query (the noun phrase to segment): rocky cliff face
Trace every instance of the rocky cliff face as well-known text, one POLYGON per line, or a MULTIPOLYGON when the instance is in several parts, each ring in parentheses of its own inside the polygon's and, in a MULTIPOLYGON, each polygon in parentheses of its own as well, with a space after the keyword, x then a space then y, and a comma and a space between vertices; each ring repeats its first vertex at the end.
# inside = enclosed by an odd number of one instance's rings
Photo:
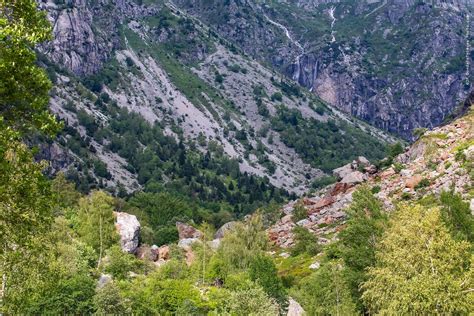
POLYGON ((263 59, 331 104, 378 127, 402 136, 407 139, 412 139, 412 130, 418 127, 433 127, 439 125, 468 93, 472 81, 471 44, 472 24, 469 16, 472 12, 472 5, 465 1, 325 1, 313 0, 261 2, 228 1, 216 7, 207 1, 189 0, 177 0, 178 4, 214 27, 216 31, 232 41, 253 57, 263 59))

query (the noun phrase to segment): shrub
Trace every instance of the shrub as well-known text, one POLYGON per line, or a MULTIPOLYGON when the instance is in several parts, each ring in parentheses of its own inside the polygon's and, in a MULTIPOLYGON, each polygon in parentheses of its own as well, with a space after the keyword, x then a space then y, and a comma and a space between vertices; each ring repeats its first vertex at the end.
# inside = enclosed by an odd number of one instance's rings
POLYGON ((282 93, 278 92, 274 93, 273 93, 271 97, 272 102, 273 101, 277 101, 281 102, 283 98, 282 93))
POLYGON ((415 186, 415 190, 421 189, 429 186, 430 185, 430 181, 428 179, 424 178, 415 186))
POLYGON ((376 194, 380 192, 381 191, 381 187, 379 185, 375 185, 377 186, 373 186, 371 189, 371 192, 374 194, 376 194))
POLYGON ((295 222, 297 222, 304 219, 308 217, 307 211, 301 202, 299 202, 295 205, 292 216, 292 220, 295 222))
POLYGON ((291 252, 292 255, 295 256, 306 253, 312 256, 316 255, 321 251, 321 247, 318 243, 317 237, 313 234, 306 228, 297 226, 292 231, 294 235, 295 245, 292 247, 291 252))

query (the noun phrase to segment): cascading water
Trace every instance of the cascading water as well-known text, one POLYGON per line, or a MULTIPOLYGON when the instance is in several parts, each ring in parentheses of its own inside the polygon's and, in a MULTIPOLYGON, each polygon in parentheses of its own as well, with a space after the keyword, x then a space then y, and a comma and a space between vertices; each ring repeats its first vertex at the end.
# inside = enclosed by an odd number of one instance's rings
POLYGON ((294 67, 292 78, 294 81, 298 82, 300 77, 301 69, 300 61, 303 56, 305 53, 304 47, 297 41, 293 39, 293 38, 287 27, 271 19, 266 15, 263 16, 272 24, 278 27, 284 31, 286 36, 291 43, 296 46, 300 50, 300 54, 297 55, 293 63, 294 67))
POLYGON ((329 10, 329 14, 332 20, 331 25, 331 37, 332 35, 331 43, 335 42, 336 40, 335 36, 334 25, 336 21, 335 14, 334 16, 335 10, 336 9, 333 5, 329 10))

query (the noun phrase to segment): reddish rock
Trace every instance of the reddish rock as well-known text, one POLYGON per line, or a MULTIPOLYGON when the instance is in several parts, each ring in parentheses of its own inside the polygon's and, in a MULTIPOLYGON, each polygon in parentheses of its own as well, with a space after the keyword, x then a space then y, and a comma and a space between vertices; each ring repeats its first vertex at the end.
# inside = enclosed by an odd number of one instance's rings
POLYGON ((168 245, 164 245, 158 248, 158 255, 159 259, 168 260, 170 256, 170 249, 168 245))
POLYGON ((178 231, 179 237, 180 240, 185 239, 194 238, 198 238, 202 237, 202 233, 200 231, 193 227, 187 224, 180 222, 176 222, 176 226, 178 231))
POLYGON ((391 177, 391 176, 396 174, 396 173, 393 168, 390 168, 380 173, 380 177, 381 179, 385 179, 391 177))
POLYGON ((324 223, 330 225, 328 224, 332 224, 335 220, 332 216, 328 216, 324 218, 324 223))
POLYGON ((407 188, 414 189, 419 182, 423 179, 421 175, 418 174, 411 177, 406 180, 405 181, 405 187, 407 188))
POLYGON ((322 198, 319 200, 313 205, 311 207, 308 211, 309 214, 313 214, 317 212, 321 209, 325 207, 334 203, 335 201, 335 199, 333 197, 329 196, 327 197, 322 198))
POLYGON ((347 183, 338 182, 338 184, 337 182, 331 191, 330 191, 329 195, 331 196, 335 196, 345 192, 352 187, 352 185, 347 183))

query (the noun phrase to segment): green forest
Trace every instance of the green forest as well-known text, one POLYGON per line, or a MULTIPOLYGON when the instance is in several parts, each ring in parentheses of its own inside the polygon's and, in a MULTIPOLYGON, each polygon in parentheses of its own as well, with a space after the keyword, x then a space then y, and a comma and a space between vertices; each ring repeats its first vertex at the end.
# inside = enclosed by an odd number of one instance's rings
MULTIPOLYGON (((119 108, 103 95, 101 103, 114 118, 109 127, 99 126, 83 112, 80 116, 90 138, 108 137, 110 150, 126 157, 144 189, 140 193, 109 192, 99 183, 83 178, 72 170, 49 178, 46 174, 47 162, 35 160, 38 148, 26 146, 31 138, 56 139, 62 135, 69 135, 67 146, 74 152, 93 150, 75 131, 57 120, 48 110, 49 94, 52 85, 45 70, 37 65, 35 45, 51 39, 51 27, 33 0, 0 0, 0 271, 2 277, 0 293, 0 314, 11 315, 105 314, 169 315, 286 315, 290 297, 298 301, 309 315, 432 315, 470 315, 474 305, 473 260, 474 220, 469 207, 459 194, 449 191, 437 196, 428 194, 417 200, 400 201, 392 213, 385 212, 383 202, 374 195, 374 188, 362 185, 354 194, 347 221, 336 242, 320 246, 316 237, 300 226, 293 230, 296 242, 286 260, 271 254, 277 250, 269 242, 266 230, 269 223, 281 217, 280 208, 283 202, 297 197, 271 185, 267 179, 239 172, 238 161, 226 157, 218 146, 209 145, 207 153, 201 153, 184 139, 178 141, 165 135, 160 124, 152 126, 138 115, 119 108), (115 225, 114 211, 135 214, 141 223, 141 244, 170 245, 170 258, 161 266, 122 251, 115 225), (177 221, 189 223, 201 230, 200 242, 192 244, 193 259, 189 262, 188 252, 178 247, 177 221), (232 220, 240 220, 225 234, 217 248, 208 245, 218 228, 232 220), (306 263, 317 255, 321 265, 316 271, 307 271, 306 263), (111 275, 111 280, 103 282, 104 275, 111 275), (138 147, 138 143, 145 145, 145 151, 138 147)), ((362 133, 343 126, 307 121, 291 111, 282 109, 274 119, 275 128, 283 132, 283 141, 302 152, 302 142, 311 142, 312 151, 306 151, 306 160, 319 165, 318 156, 328 160, 322 169, 329 170, 357 152, 343 140, 343 134, 362 133), (303 124, 308 132, 297 137, 303 124), (340 159, 330 152, 341 151, 340 159), (322 153, 318 147, 329 148, 322 153)), ((106 178, 108 170, 92 159, 83 165, 106 178)), ((373 150, 374 158, 382 158, 375 144, 368 142, 363 145, 373 150)))

